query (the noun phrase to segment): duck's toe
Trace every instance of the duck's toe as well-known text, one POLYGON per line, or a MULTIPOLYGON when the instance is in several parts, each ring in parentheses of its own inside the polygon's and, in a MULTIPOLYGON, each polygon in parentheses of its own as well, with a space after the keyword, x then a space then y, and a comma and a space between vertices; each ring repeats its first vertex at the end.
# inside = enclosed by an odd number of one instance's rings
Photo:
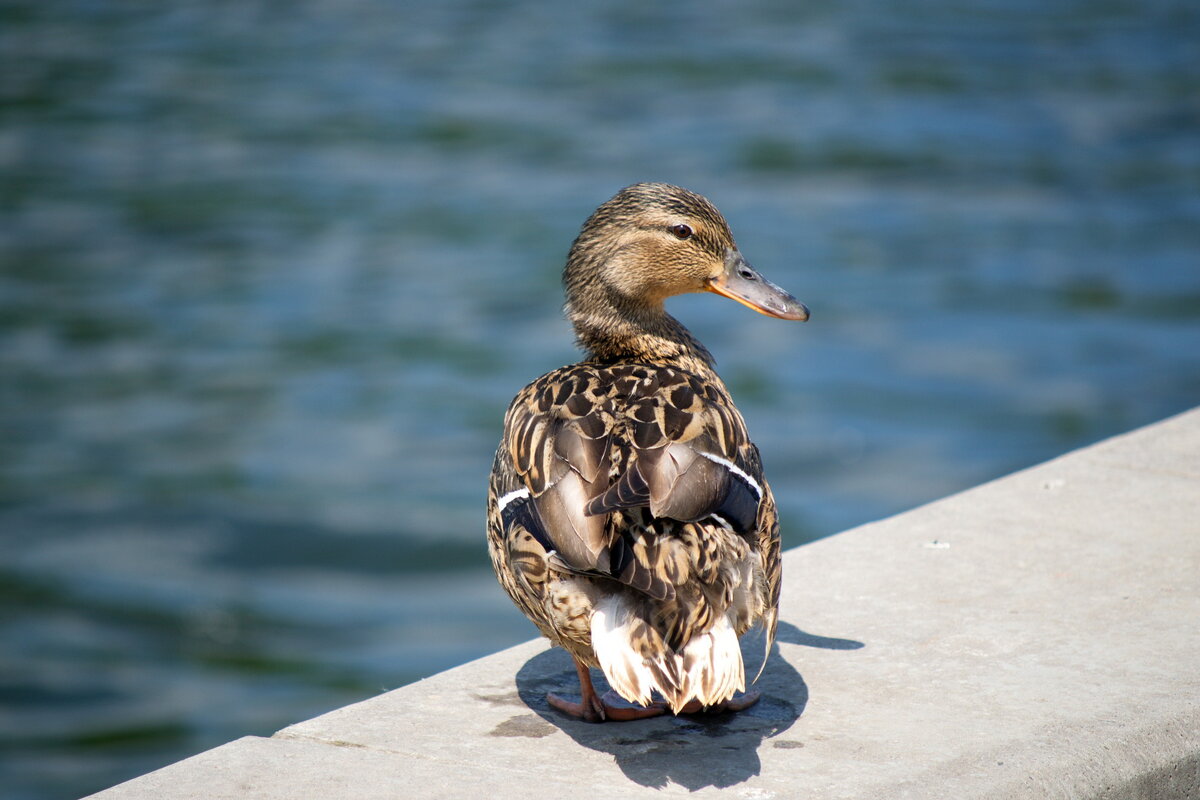
POLYGON ((757 690, 753 690, 722 702, 707 706, 703 705, 697 700, 692 700, 676 713, 682 714, 718 714, 739 712, 754 705, 761 697, 761 693, 757 690))
POLYGON ((572 701, 553 693, 548 693, 546 697, 548 704, 564 713, 587 722, 626 721, 649 718, 666 714, 666 704, 656 703, 644 707, 640 706, 622 705, 609 701, 609 696, 614 693, 609 692, 602 698, 593 693, 577 701, 572 701))

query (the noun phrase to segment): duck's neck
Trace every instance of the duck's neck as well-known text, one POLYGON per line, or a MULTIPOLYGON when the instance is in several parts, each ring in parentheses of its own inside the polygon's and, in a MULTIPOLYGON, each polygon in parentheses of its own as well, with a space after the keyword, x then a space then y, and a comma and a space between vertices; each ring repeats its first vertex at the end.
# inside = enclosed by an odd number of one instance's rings
POLYGON ((611 289, 597 283, 587 287, 569 287, 565 313, 574 326, 578 343, 587 353, 590 360, 609 362, 623 360, 673 366, 696 373, 714 373, 713 357, 683 325, 665 311, 661 301, 641 303, 624 298, 611 289))

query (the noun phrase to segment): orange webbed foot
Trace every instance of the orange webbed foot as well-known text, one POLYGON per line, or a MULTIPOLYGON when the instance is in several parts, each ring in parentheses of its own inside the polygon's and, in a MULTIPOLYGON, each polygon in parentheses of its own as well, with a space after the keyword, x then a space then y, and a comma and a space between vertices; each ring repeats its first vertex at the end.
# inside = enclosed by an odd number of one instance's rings
POLYGON ((554 693, 548 693, 546 698, 549 705, 571 716, 590 722, 617 721, 628 721, 658 716, 666 713, 666 705, 655 702, 647 706, 616 705, 623 700, 611 690, 602 698, 597 695, 591 681, 590 672, 587 666, 575 659, 575 665, 581 689, 581 700, 577 702, 568 700, 554 693))
POLYGON ((683 714, 718 714, 739 712, 754 705, 761 697, 761 693, 756 689, 720 703, 707 706, 702 705, 698 700, 693 700, 686 704, 676 713, 683 714))
POLYGON ((576 703, 553 693, 548 693, 546 699, 551 706, 571 716, 590 722, 619 721, 629 721, 654 717, 666 713, 665 705, 657 703, 645 707, 616 705, 606 701, 608 694, 601 698, 592 693, 576 703))

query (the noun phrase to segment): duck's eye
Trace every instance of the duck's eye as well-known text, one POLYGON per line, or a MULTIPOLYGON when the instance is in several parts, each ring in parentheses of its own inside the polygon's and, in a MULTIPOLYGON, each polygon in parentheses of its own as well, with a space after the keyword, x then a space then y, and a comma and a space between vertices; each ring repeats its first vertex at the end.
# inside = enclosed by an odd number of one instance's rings
POLYGON ((670 233, 680 240, 685 240, 693 236, 693 231, 691 227, 685 224, 670 225, 668 229, 670 233))

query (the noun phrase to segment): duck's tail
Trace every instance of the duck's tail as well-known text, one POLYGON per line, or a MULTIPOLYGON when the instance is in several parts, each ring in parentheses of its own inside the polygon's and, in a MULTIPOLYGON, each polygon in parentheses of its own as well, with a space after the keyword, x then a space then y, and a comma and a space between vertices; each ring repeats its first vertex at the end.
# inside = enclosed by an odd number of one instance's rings
POLYGON ((653 628, 630 610, 620 597, 610 597, 596 607, 591 620, 592 648, 612 688, 625 699, 644 706, 651 703, 655 689, 665 698, 673 713, 679 713, 692 699, 707 707, 729 700, 739 691, 745 691, 745 672, 737 635, 727 615, 719 615, 710 630, 690 639, 678 653, 671 650, 653 628))

